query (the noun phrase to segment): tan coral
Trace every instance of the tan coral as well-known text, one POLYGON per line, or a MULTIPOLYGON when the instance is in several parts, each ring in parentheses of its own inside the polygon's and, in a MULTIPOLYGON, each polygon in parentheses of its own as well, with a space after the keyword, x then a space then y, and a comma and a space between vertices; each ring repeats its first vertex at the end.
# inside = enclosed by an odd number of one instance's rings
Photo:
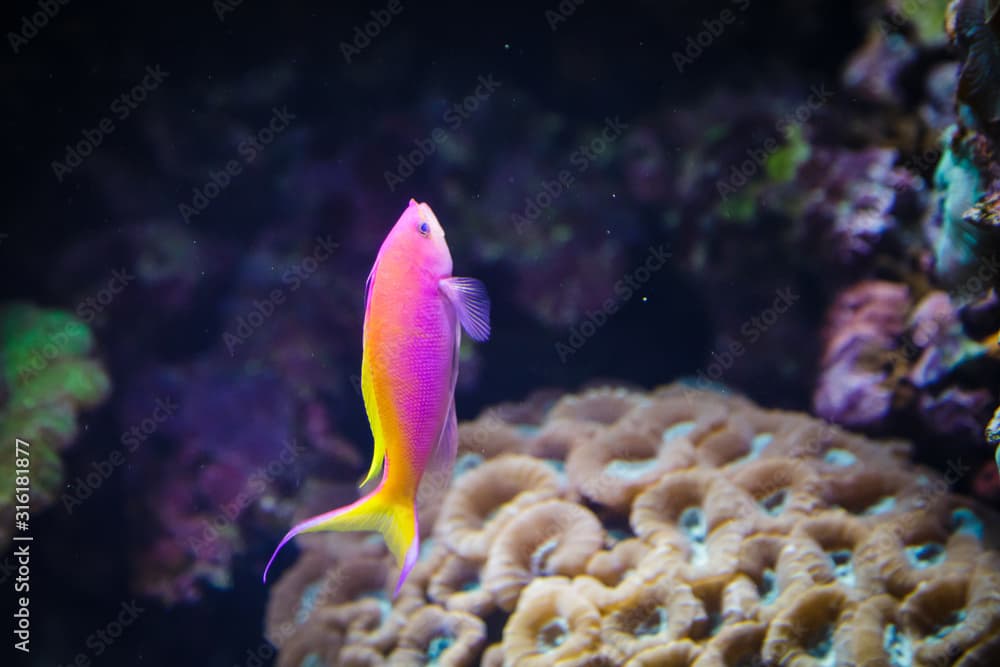
POLYGON ((534 580, 525 588, 504 630, 502 645, 506 663, 523 667, 547 667, 557 664, 578 664, 599 654, 601 617, 596 607, 575 589, 570 580, 563 577, 542 577, 534 580))
POLYGON ((480 580, 481 562, 468 560, 456 554, 448 553, 441 558, 440 565, 431 577, 427 590, 428 598, 450 610, 466 612, 481 617, 487 616, 496 606, 492 595, 482 585, 480 580))
POLYGON ((587 509, 567 501, 547 500, 530 507, 505 524, 492 546, 482 576, 485 586, 494 596, 500 607, 509 611, 513 608, 522 589, 535 577, 554 575, 577 575, 583 572, 589 559, 603 545, 604 531, 599 520, 587 509))
POLYGON ((692 641, 686 639, 656 646, 644 650, 631 658, 625 663, 625 667, 691 667, 700 653, 700 647, 692 641))
POLYGON ((650 546, 642 541, 634 538, 619 541, 608 551, 602 551, 595 554, 587 564, 586 573, 594 577, 606 586, 613 587, 619 585, 628 573, 635 570, 644 556, 650 552, 650 546))
POLYGON ((611 425, 618 421, 647 399, 642 394, 615 387, 603 387, 589 390, 579 395, 564 396, 553 406, 547 417, 551 419, 567 419, 576 422, 589 422, 605 425, 611 425))
POLYGON ((437 606, 425 606, 410 617, 400 637, 398 646, 389 657, 390 664, 402 667, 421 667, 428 664, 434 664, 443 667, 469 667, 477 664, 486 636, 485 624, 478 618, 465 612, 447 611, 437 606))
POLYGON ((527 456, 504 456, 486 462, 459 478, 452 487, 442 510, 436 529, 441 540, 462 557, 472 560, 484 560, 497 534, 508 521, 539 501, 558 496, 563 488, 556 472, 551 466, 527 456))
POLYGON ((676 438, 673 442, 665 443, 661 434, 637 431, 627 426, 612 428, 595 435, 570 452, 566 464, 567 476, 574 487, 586 498, 615 510, 626 512, 636 494, 667 472, 690 467, 694 462, 694 446, 685 438, 676 438))
POLYGON ((275 588, 268 620, 269 635, 281 646, 280 665, 297 666, 304 660, 361 666, 442 660, 451 635, 416 630, 448 626, 442 619, 489 619, 490 633, 473 631, 475 648, 461 657, 470 664, 584 667, 718 667, 747 664, 813 667, 823 664, 887 667, 892 665, 981 667, 1000 663, 1000 557, 994 550, 1000 523, 990 511, 952 494, 941 474, 912 465, 907 443, 874 441, 804 415, 761 409, 742 398, 673 385, 645 395, 631 390, 599 389, 553 402, 552 396, 490 410, 461 429, 465 449, 478 451, 460 459, 456 481, 449 482, 437 521, 429 511, 421 557, 395 600, 388 596, 397 573, 379 539, 305 536, 298 542, 306 554, 275 588), (350 572, 349 584, 335 581, 350 572))
POLYGON ((723 628, 708 641, 704 649, 693 663, 691 667, 729 667, 733 665, 750 665, 757 664, 767 627, 764 623, 748 621, 734 624, 723 628))
POLYGON ((770 663, 797 667, 820 666, 835 650, 835 635, 841 616, 847 605, 847 595, 842 588, 834 584, 815 586, 793 600, 769 625, 762 650, 762 656, 770 663))
POLYGON ((602 643, 614 651, 619 660, 625 660, 636 656, 648 649, 663 643, 697 635, 704 631, 709 621, 708 614, 691 587, 670 577, 663 577, 648 584, 628 587, 628 593, 601 610, 603 614, 601 633, 602 643))
POLYGON ((532 456, 543 459, 565 461, 572 450, 587 443, 605 428, 602 424, 589 421, 583 422, 568 418, 550 418, 543 424, 526 445, 525 451, 532 456))
POLYGON ((527 438, 515 425, 509 424, 492 414, 486 414, 475 421, 459 424, 459 439, 458 450, 459 454, 472 454, 481 456, 488 459, 504 454, 512 454, 522 452, 527 447, 527 438))

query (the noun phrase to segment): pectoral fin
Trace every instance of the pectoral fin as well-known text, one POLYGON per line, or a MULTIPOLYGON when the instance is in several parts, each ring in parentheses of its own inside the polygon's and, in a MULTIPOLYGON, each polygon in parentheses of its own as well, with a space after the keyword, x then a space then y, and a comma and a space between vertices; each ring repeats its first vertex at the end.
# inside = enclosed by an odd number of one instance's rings
POLYGON ((454 307, 460 323, 467 333, 475 340, 481 342, 487 340, 490 334, 490 301, 484 284, 477 279, 464 277, 452 277, 440 280, 439 285, 442 292, 449 300, 454 307))

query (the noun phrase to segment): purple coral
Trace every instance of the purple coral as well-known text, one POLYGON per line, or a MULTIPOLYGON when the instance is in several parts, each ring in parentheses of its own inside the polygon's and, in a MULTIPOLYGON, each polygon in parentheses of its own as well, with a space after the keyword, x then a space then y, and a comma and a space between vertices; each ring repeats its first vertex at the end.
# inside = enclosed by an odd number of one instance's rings
POLYGON ((187 368, 163 371, 131 391, 122 411, 124 425, 141 424, 150 415, 152 396, 167 396, 177 403, 176 413, 163 418, 152 433, 145 433, 131 457, 129 471, 131 485, 141 493, 146 509, 141 515, 146 541, 138 547, 136 589, 172 601, 197 598, 201 579, 221 587, 228 584, 232 558, 242 547, 242 530, 249 512, 272 509, 280 483, 298 474, 301 458, 293 427, 293 403, 287 388, 270 374, 236 374, 217 356, 187 368))
POLYGON ((813 249, 839 263, 850 263, 870 256, 886 236, 897 228, 896 213, 897 207, 916 209, 924 186, 920 178, 905 169, 895 166, 898 155, 896 149, 870 148, 856 151, 836 148, 817 148, 798 171, 794 187, 797 192, 805 192, 802 203, 803 235, 813 249))
POLYGON ((910 301, 909 292, 905 286, 883 281, 865 281, 841 293, 830 308, 825 336, 826 347, 822 360, 822 370, 813 399, 815 412, 825 419, 853 427, 870 426, 885 418, 890 411, 892 391, 885 383, 888 372, 872 362, 893 349, 897 338, 904 330, 910 301))

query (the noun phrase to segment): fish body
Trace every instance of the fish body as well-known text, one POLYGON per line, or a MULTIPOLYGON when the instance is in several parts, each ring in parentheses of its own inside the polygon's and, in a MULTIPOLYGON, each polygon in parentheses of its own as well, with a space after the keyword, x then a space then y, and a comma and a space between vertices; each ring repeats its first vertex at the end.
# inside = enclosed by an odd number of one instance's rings
POLYGON ((457 444, 457 424, 454 399, 462 327, 476 340, 486 340, 489 335, 489 303, 484 286, 477 279, 452 277, 452 260, 443 229, 428 204, 411 201, 384 241, 367 280, 361 380, 363 398, 374 439, 374 454, 362 487, 381 473, 380 483, 372 493, 349 505, 298 523, 281 541, 274 553, 296 535, 305 532, 371 530, 381 532, 401 568, 396 594, 419 556, 419 526, 416 499, 421 480, 427 471, 447 472, 454 461, 457 444))

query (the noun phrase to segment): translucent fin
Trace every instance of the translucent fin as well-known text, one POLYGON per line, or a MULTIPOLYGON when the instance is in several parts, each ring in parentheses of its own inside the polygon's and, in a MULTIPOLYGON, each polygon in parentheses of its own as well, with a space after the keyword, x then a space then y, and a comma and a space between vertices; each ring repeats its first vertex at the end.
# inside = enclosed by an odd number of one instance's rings
POLYGON ((376 531, 381 533, 401 569, 394 595, 398 594, 403 583, 415 564, 419 554, 419 538, 416 513, 411 501, 395 501, 385 496, 384 487, 380 486, 376 491, 352 504, 309 519, 297 525, 285 535, 272 555, 264 571, 264 581, 277 554, 283 546, 296 536, 303 533, 330 531, 376 531))
POLYGON ((362 393, 365 407, 373 437, 373 451, 371 463, 368 472, 358 487, 363 487, 379 474, 383 466, 385 454, 385 447, 371 372, 368 367, 367 356, 364 354, 362 364, 362 393))
POLYGON ((430 458, 425 474, 431 473, 431 477, 440 483, 445 484, 450 481, 451 469, 454 463, 457 451, 458 437, 457 418, 454 399, 452 399, 449 410, 439 441, 430 458))
POLYGON ((489 298, 484 284, 477 279, 464 277, 453 277, 440 280, 439 285, 441 290, 453 305, 463 328, 474 340, 481 342, 487 340, 490 334, 490 322, 489 318, 490 304, 489 298))

